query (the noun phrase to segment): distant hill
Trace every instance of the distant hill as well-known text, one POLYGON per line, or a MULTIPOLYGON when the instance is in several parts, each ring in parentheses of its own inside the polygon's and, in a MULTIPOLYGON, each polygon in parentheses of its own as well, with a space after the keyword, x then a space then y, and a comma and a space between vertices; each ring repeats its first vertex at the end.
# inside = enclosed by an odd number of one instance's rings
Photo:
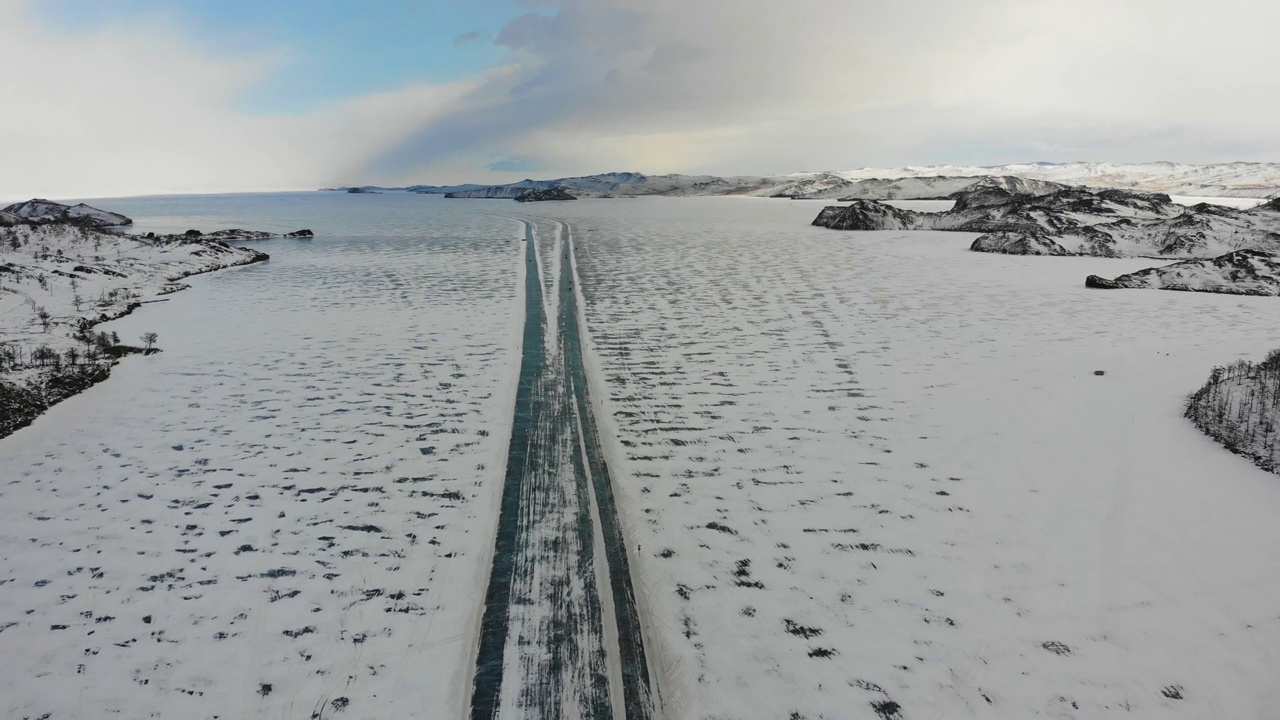
MULTIPOLYGON (((506 184, 414 185, 401 188, 357 187, 364 191, 397 190, 459 198, 513 198, 527 191, 543 191, 558 187, 577 197, 708 196, 733 195, 803 199, 868 200, 945 198, 974 188, 985 177, 988 183, 1017 194, 1045 194, 1071 186, 1190 196, 1254 198, 1280 198, 1280 163, 1250 163, 1240 162, 1200 165, 1164 162, 1130 164, 1077 162, 1055 164, 1043 162, 984 167, 953 165, 870 168, 836 172, 803 172, 771 176, 651 175, 635 172, 613 172, 594 175, 540 180, 528 179, 506 184)), ((347 186, 325 190, 348 191, 347 186)))

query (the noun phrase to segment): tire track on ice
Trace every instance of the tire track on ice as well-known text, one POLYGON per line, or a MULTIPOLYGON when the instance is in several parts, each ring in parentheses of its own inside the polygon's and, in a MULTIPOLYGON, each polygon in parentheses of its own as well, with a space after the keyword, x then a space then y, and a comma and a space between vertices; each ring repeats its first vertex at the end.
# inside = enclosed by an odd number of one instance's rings
POLYGON ((480 632, 471 709, 471 719, 571 717, 646 720, 654 715, 653 693, 622 530, 588 392, 569 227, 557 222, 559 239, 544 281, 533 224, 525 222, 526 312, 521 368, 493 561, 480 632), (544 298, 554 272, 556 298, 544 298))

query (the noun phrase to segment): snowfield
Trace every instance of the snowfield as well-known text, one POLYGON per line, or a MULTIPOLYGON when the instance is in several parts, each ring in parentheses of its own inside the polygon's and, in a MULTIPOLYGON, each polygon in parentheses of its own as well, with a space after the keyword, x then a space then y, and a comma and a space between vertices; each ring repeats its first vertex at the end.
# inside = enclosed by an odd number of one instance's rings
POLYGON ((1015 256, 968 252, 974 232, 834 232, 809 226, 817 204, 748 198, 651 198, 515 205, 408 195, 317 194, 138 200, 114 205, 144 230, 190 226, 315 227, 321 238, 264 242, 272 261, 195 278, 191 289, 102 327, 129 338, 154 329, 164 353, 125 359, 110 378, 0 442, 0 686, 0 715, 17 718, 457 718, 467 714, 520 368, 524 280, 520 218, 534 223, 549 339, 573 310, 560 297, 567 277, 585 327, 583 359, 626 545, 660 717, 706 720, 980 718, 1273 718, 1280 649, 1280 482, 1182 419, 1185 399, 1217 365, 1265 356, 1280 335, 1276 298, 1189 293, 1100 292, 1083 287, 1084 276, 1116 277, 1151 266, 1150 259, 1015 256))
POLYGON ((164 718, 459 717, 465 712, 475 639, 493 535, 518 358, 519 224, 498 218, 444 216, 399 218, 405 227, 331 233, 319 241, 269 240, 272 262, 195 278, 192 289, 106 326, 127 337, 146 329, 159 332, 163 354, 126 359, 108 381, 56 407, 0 444, 0 643, 9 650, 0 673, 0 715, 11 718, 164 718))

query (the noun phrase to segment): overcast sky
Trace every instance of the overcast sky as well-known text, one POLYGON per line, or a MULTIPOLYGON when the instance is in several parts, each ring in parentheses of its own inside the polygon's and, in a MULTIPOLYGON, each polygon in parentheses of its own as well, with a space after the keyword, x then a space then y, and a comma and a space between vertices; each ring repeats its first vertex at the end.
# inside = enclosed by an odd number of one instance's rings
POLYGON ((857 0, 427 0, 333 1, 0 0, 0 198, 99 196, 165 192, 317 188, 324 185, 489 182, 613 171, 749 174, 919 164, 1092 160, 1197 162, 1279 160, 1280 46, 1272 37, 1280 22, 1280 2, 1221 0, 1213 3, 1176 0, 948 0, 877 2, 857 0))

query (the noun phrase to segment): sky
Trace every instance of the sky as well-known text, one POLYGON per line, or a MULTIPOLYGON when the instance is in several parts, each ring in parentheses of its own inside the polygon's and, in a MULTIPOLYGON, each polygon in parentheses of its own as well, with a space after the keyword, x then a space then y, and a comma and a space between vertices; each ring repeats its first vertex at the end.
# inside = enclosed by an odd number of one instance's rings
POLYGON ((1033 161, 1280 161, 1280 138, 1273 121, 1280 109, 1280 45, 1270 37, 1280 18, 1280 4, 1251 0, 1072 0, 787 0, 0 0, 0 198, 111 196, 152 193, 311 189, 321 186, 492 183, 613 171, 750 174, 952 163, 985 165, 1033 161))

